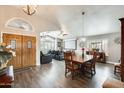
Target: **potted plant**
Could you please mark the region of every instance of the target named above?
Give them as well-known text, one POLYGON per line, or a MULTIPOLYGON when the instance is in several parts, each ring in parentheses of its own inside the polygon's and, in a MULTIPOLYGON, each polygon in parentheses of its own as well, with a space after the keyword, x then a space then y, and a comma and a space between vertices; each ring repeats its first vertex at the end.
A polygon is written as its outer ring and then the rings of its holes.
POLYGON ((7 47, 6 46, 5 44, 1 44, 0 42, 0 75, 1 75, 5 74, 6 70, 7 64, 12 57, 13 56, 12 52, 10 52, 3 50, 7 47))

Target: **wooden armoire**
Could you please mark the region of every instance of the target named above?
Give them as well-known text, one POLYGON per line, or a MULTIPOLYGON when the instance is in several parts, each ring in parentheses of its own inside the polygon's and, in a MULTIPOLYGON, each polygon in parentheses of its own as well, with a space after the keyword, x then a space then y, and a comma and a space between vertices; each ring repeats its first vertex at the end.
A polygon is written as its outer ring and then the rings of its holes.
POLYGON ((121 81, 123 81, 124 83, 124 18, 120 18, 119 20, 121 21, 121 81))
POLYGON ((15 50, 16 56, 12 58, 12 60, 8 62, 8 65, 13 65, 14 69, 22 68, 31 66, 35 66, 36 62, 36 37, 28 36, 19 35, 13 34, 9 34, 3 33, 3 42, 7 44, 7 45, 11 45, 11 48, 14 52, 15 50))

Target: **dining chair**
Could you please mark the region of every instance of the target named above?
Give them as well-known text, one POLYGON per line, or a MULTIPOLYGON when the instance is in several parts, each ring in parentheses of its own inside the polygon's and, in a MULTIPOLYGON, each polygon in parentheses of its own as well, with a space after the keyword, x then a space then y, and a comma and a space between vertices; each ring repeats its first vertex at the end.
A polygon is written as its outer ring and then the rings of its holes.
POLYGON ((72 52, 64 52, 64 56, 65 64, 65 78, 68 72, 69 73, 70 71, 72 78, 73 80, 74 78, 74 76, 79 74, 80 68, 79 69, 79 64, 78 64, 71 59, 73 59, 73 55, 72 52))
POLYGON ((94 56, 93 59, 92 59, 88 61, 83 64, 83 68, 84 72, 83 70, 84 74, 86 73, 88 73, 92 76, 91 77, 96 74, 96 69, 95 65, 97 60, 97 56, 94 56))
POLYGON ((114 74, 122 72, 121 71, 121 64, 119 59, 119 63, 115 63, 114 66, 114 74))

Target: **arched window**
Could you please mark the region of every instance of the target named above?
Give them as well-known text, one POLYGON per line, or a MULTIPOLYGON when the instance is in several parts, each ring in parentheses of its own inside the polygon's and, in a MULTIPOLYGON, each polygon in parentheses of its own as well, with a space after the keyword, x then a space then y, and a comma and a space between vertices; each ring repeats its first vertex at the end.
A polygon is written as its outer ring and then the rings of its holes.
POLYGON ((9 20, 6 24, 6 26, 14 29, 19 29, 25 31, 33 31, 32 25, 28 22, 20 18, 13 18, 9 20))

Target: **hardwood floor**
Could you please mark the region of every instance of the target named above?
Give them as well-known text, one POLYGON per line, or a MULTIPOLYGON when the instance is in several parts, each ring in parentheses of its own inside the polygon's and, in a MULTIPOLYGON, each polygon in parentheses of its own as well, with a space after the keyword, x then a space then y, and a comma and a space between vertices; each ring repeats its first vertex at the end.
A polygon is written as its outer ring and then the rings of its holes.
POLYGON ((113 67, 114 69, 113 65, 109 64, 99 63, 96 64, 96 73, 93 77, 92 79, 85 76, 80 77, 76 77, 73 81, 70 77, 65 78, 65 74, 64 76, 65 71, 64 66, 64 62, 60 61, 57 61, 53 60, 53 62, 48 64, 40 65, 42 66, 32 67, 33 68, 23 70, 15 71, 15 76, 14 87, 19 88, 97 88, 102 87, 103 82, 104 82, 107 77, 113 77, 118 79, 120 78, 115 75, 114 74, 113 67))

